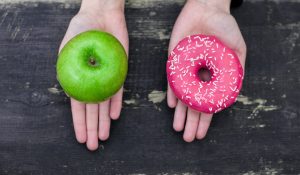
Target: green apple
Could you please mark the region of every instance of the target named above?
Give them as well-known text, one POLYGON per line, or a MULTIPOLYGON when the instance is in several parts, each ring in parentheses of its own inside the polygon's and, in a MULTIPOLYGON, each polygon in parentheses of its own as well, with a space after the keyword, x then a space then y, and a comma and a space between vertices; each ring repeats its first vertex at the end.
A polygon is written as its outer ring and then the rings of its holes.
POLYGON ((79 101, 90 103, 95 103, 103 101, 115 94, 122 86, 126 78, 128 66, 127 55, 122 45, 115 37, 108 33, 95 30, 91 30, 77 35, 68 42, 61 51, 58 58, 56 70, 57 72, 57 78, 64 91, 71 97, 79 101))

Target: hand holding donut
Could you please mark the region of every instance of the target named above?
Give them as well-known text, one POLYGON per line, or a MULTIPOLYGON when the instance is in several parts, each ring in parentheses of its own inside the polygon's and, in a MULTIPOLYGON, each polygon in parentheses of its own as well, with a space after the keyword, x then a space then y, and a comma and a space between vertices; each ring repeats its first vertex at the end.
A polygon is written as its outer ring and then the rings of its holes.
POLYGON ((216 113, 234 102, 242 83, 243 72, 246 56, 246 46, 238 26, 234 18, 230 14, 229 10, 230 4, 230 0, 188 0, 181 12, 174 26, 169 46, 169 60, 167 64, 167 68, 169 84, 167 96, 168 96, 168 105, 172 108, 176 107, 174 117, 173 127, 177 131, 182 131, 184 128, 184 133, 183 137, 185 141, 190 142, 196 138, 201 139, 205 137, 212 118, 212 113, 216 113), (207 83, 199 81, 195 78, 195 73, 199 71, 199 68, 206 68, 209 72, 199 72, 203 81, 212 79, 207 83), (210 91, 199 89, 203 85, 210 91), (184 48, 180 46, 187 46, 188 44, 189 48, 184 48), (202 92, 196 96, 197 91, 202 92), (189 53, 190 58, 185 57, 189 53), (222 89, 218 87, 225 85, 222 89), (206 96, 202 95, 207 92, 206 96), (191 57, 193 59, 190 64, 191 57), (183 79, 187 81, 180 81, 183 79), (172 65, 170 59, 172 59, 172 65), (183 78, 181 76, 187 76, 183 78))

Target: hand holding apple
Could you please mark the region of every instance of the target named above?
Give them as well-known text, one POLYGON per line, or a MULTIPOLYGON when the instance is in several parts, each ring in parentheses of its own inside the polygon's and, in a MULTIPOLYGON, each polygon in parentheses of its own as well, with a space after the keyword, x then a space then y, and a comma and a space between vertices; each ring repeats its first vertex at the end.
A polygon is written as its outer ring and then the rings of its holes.
MULTIPOLYGON (((68 41, 80 33, 92 30, 97 30, 104 31, 111 34, 118 39, 123 46, 128 56, 128 36, 124 14, 124 0, 117 1, 103 0, 82 0, 80 11, 72 19, 64 38, 61 43, 60 50, 63 48, 68 41)), ((71 102, 72 114, 76 139, 81 143, 86 143, 88 150, 96 150, 98 147, 98 139, 103 140, 108 139, 110 129, 111 119, 118 119, 119 117, 122 105, 122 100, 123 88, 121 88, 115 95, 103 102, 99 103, 84 103, 71 98, 71 102)))

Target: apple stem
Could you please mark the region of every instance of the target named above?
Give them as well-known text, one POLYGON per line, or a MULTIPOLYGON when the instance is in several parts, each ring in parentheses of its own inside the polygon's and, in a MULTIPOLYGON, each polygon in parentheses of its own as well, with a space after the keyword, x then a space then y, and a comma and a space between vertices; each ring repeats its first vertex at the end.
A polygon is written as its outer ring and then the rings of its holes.
POLYGON ((89 61, 90 65, 95 66, 96 64, 96 60, 94 58, 90 58, 89 61))

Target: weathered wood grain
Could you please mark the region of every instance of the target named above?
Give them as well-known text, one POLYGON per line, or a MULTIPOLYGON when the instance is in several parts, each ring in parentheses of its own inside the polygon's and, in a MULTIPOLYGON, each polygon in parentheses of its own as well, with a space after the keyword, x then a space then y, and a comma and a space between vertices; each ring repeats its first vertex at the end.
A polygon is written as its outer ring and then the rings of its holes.
POLYGON ((8 5, 2 2, 0 6, 0 174, 165 174, 300 174, 300 168, 300 71, 299 67, 300 45, 299 40, 300 22, 300 3, 296 1, 264 1, 256 0, 246 1, 243 6, 233 11, 247 43, 248 49, 244 87, 237 103, 232 107, 216 115, 206 139, 188 144, 182 140, 182 133, 175 133, 172 129, 172 120, 173 110, 167 108, 166 101, 157 102, 164 98, 164 94, 156 91, 166 91, 165 64, 167 53, 168 41, 172 27, 184 1, 175 1, 127 1, 126 15, 130 36, 130 54, 128 79, 125 84, 124 104, 121 119, 112 123, 111 137, 107 142, 101 143, 101 149, 92 153, 76 142, 74 135, 68 98, 62 93, 55 76, 55 66, 58 47, 71 18, 78 10, 80 4, 76 3, 16 3, 8 5))

